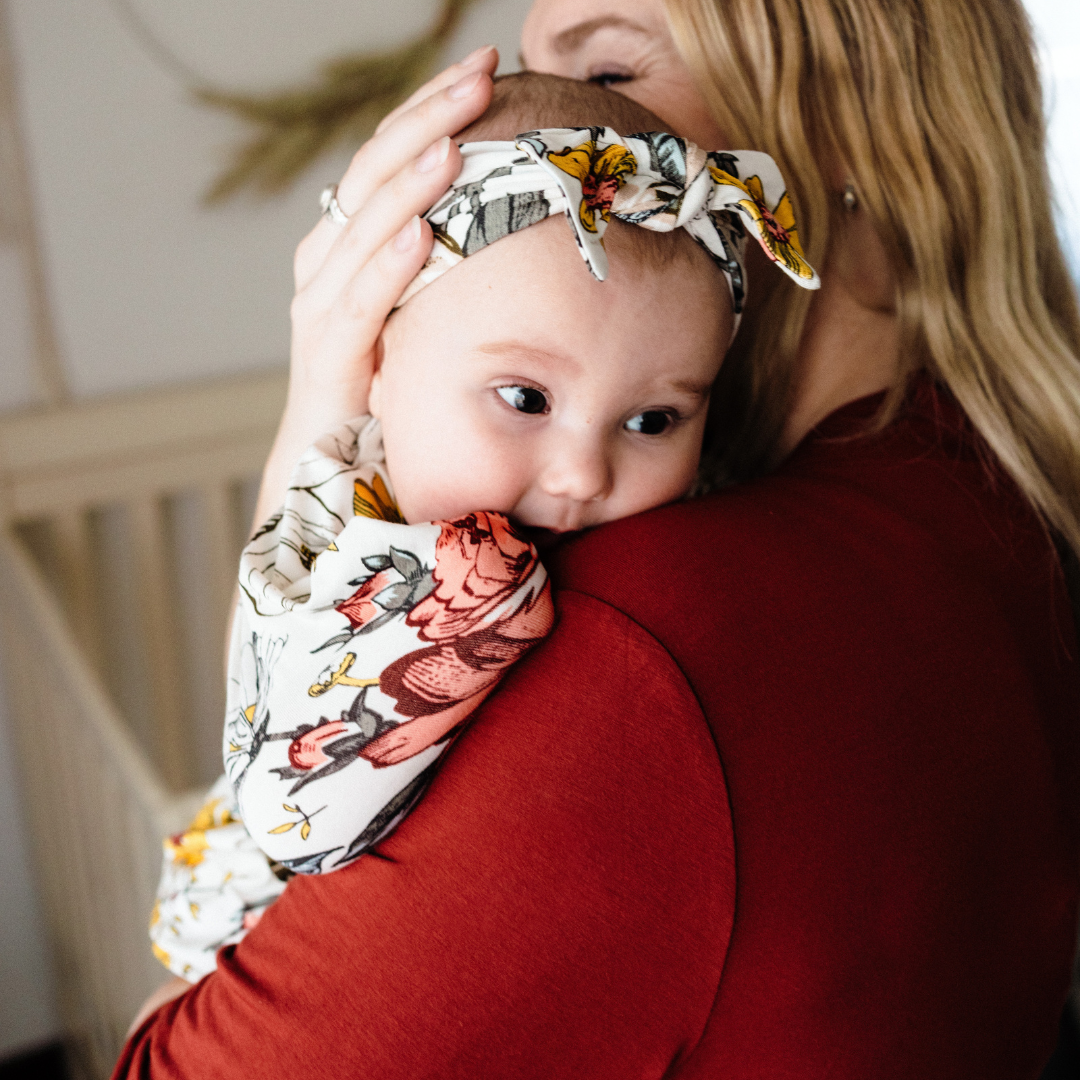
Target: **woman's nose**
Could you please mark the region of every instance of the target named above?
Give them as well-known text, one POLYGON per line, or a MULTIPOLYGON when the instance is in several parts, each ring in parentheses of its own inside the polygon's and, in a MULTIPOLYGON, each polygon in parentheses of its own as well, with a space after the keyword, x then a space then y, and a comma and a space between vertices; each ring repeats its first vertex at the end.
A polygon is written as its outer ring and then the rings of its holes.
POLYGON ((550 496, 577 502, 588 502, 604 498, 610 493, 613 483, 613 468, 607 449, 601 440, 587 435, 578 439, 561 431, 554 437, 540 476, 540 487, 550 496))

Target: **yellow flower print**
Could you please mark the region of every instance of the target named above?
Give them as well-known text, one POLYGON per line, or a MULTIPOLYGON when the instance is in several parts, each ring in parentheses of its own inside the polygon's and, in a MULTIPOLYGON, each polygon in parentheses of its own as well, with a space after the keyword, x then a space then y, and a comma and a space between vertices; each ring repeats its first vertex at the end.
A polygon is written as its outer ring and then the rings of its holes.
POLYGON ((388 490, 381 476, 376 472, 371 485, 359 479, 354 482, 353 509, 354 515, 395 523, 405 524, 404 518, 388 490))
POLYGON ((222 805, 222 799, 212 799, 205 803, 197 813, 188 830, 208 830, 225 826, 236 820, 228 808, 222 805))
POLYGON ((193 868, 201 864, 204 857, 203 853, 209 846, 204 831, 194 831, 190 830, 165 840, 165 846, 166 854, 172 857, 174 866, 184 865, 193 868))
POLYGON ((317 682, 310 686, 308 692, 310 697, 319 697, 335 686, 340 685, 358 687, 379 686, 379 678, 356 679, 348 674, 357 657, 356 653, 347 653, 337 668, 325 681, 317 682))
POLYGON ((795 222, 790 195, 786 191, 772 211, 767 206, 760 178, 752 175, 745 182, 714 166, 709 166, 709 172, 716 183, 735 187, 745 192, 749 198, 738 201, 738 205, 748 213, 753 222, 756 233, 772 259, 781 263, 800 278, 811 280, 815 273, 804 257, 795 222))
POLYGON ((282 803, 283 809, 290 813, 299 814, 300 818, 296 821, 288 822, 268 830, 268 834, 282 834, 290 831, 297 825, 301 825, 300 834, 302 840, 308 840, 312 830, 311 819, 327 807, 325 806, 309 814, 304 812, 299 806, 282 803))
POLYGON ((596 219, 597 213, 606 223, 610 218, 610 209, 615 195, 625 182, 627 176, 635 173, 637 169, 636 159, 630 150, 620 144, 613 144, 598 152, 596 140, 590 140, 574 148, 560 153, 548 153, 548 158, 556 167, 577 179, 581 185, 583 196, 579 211, 579 218, 583 227, 589 232, 597 232, 596 219))
POLYGON ((213 799, 200 808, 188 829, 163 841, 166 854, 172 858, 174 865, 184 865, 193 868, 201 864, 204 858, 204 852, 209 846, 206 836, 207 831, 227 825, 235 820, 227 808, 218 809, 223 800, 213 799))

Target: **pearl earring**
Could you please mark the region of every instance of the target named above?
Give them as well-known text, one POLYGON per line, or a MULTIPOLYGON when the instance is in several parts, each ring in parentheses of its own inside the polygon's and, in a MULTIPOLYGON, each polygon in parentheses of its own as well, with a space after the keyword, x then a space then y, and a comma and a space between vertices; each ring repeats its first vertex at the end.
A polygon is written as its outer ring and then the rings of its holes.
POLYGON ((857 210, 859 202, 853 183, 849 180, 845 186, 843 194, 843 203, 847 212, 853 212, 857 210))

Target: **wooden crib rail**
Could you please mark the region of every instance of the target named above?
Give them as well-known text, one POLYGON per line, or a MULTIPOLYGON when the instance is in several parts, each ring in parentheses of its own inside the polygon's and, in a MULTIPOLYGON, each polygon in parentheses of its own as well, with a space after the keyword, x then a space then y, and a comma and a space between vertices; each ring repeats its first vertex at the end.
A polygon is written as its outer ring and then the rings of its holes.
POLYGON ((0 532, 0 588, 3 594, 3 655, 25 811, 61 994, 61 1010, 69 1036, 92 1076, 107 1077, 137 1005, 162 981, 163 971, 149 951, 146 927, 160 865, 162 836, 180 829, 194 811, 200 795, 171 796, 128 730, 81 651, 56 601, 24 547, 8 532, 0 532))
POLYGON ((241 490, 258 478, 284 402, 285 376, 275 372, 74 406, 0 420, 0 521, 15 527, 41 567, 67 615, 84 656, 102 676, 130 726, 169 787, 179 791, 206 775, 191 745, 221 720, 221 646, 238 553, 249 524, 241 490), (191 587, 201 601, 201 616, 193 621, 181 588, 185 571, 196 579, 191 587), (211 724, 204 714, 201 735, 192 713, 218 714, 211 724))
POLYGON ((223 693, 223 636, 238 554, 250 522, 250 498, 284 403, 285 377, 275 372, 0 419, 0 656, 32 851, 56 964, 64 1024, 90 1078, 107 1078, 134 1010, 167 975, 150 953, 147 924, 161 863, 161 839, 190 821, 206 782, 219 772, 223 693), (185 572, 198 588, 183 588, 185 572))
POLYGON ((246 477, 259 472, 283 407, 286 382, 283 372, 274 372, 126 396, 0 419, 0 494, 3 517, 9 520, 27 520, 75 508, 88 508, 115 501, 185 489, 195 482, 246 477))

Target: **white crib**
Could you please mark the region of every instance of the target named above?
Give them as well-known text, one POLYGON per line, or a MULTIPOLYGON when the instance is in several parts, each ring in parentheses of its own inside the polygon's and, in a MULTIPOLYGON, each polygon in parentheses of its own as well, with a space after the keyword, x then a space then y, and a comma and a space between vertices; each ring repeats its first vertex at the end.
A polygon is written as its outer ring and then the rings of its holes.
POLYGON ((285 377, 272 373, 18 416, 0 422, 0 652, 37 878, 55 962, 63 1025, 85 1075, 107 1078, 135 1009, 167 975, 150 953, 147 922, 161 859, 161 838, 185 825, 208 781, 220 770, 224 630, 236 561, 250 518, 253 489, 284 402, 285 377))

